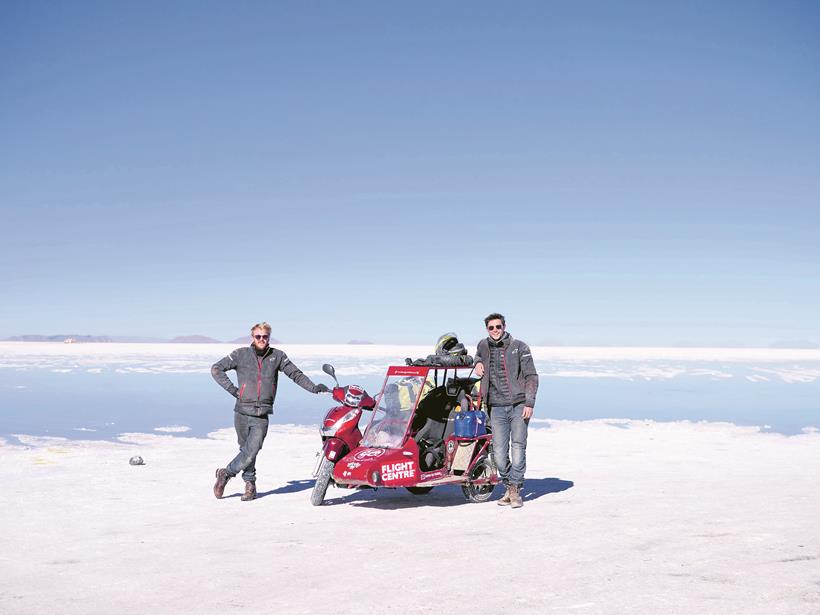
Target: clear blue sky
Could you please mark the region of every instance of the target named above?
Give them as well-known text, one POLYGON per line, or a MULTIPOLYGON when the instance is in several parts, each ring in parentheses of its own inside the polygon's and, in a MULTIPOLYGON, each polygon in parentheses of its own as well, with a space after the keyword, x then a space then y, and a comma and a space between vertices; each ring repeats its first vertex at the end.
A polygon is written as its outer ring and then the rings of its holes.
POLYGON ((26 333, 80 333, 159 336, 199 333, 226 340, 244 333, 247 324, 267 318, 279 339, 294 342, 349 341, 429 343, 447 329, 475 341, 488 311, 504 311, 512 333, 530 342, 629 344, 722 343, 765 345, 781 339, 820 341, 820 5, 815 2, 394 2, 4 2, 0 11, 0 294, 0 337, 26 333))

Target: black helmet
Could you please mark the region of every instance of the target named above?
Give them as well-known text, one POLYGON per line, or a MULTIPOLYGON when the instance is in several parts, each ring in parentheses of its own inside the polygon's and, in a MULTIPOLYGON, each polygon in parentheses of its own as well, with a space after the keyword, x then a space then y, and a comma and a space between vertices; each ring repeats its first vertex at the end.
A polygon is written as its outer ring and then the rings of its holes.
POLYGON ((455 356, 466 355, 467 353, 466 349, 462 343, 460 343, 455 333, 445 333, 438 338, 435 348, 435 355, 442 356, 455 356))

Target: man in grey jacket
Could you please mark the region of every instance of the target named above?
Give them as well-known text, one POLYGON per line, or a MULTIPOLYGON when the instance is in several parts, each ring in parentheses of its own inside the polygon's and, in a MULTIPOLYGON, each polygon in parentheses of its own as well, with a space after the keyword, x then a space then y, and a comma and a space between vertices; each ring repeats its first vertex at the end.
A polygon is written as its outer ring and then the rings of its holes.
POLYGON ((492 313, 484 319, 489 336, 478 343, 475 361, 475 374, 482 378, 481 391, 486 397, 493 437, 494 458, 501 478, 507 489, 498 504, 519 508, 523 506, 521 494, 526 468, 526 449, 528 424, 533 412, 538 386, 538 377, 530 349, 524 342, 514 339, 505 329, 506 325, 504 316, 498 313, 492 313))
POLYGON ((271 328, 268 323, 262 321, 251 328, 251 346, 238 348, 212 366, 211 373, 216 382, 236 399, 234 410, 234 424, 237 434, 240 452, 225 468, 216 469, 216 482, 213 489, 215 497, 222 498, 227 481, 241 472, 245 483, 245 491, 241 498, 244 502, 256 498, 256 476, 255 461, 265 439, 268 427, 268 417, 271 413, 277 390, 279 370, 304 389, 313 393, 325 393, 330 390, 323 384, 315 384, 290 361, 284 352, 269 346, 271 328), (225 372, 235 370, 237 374, 237 385, 233 383, 225 372))

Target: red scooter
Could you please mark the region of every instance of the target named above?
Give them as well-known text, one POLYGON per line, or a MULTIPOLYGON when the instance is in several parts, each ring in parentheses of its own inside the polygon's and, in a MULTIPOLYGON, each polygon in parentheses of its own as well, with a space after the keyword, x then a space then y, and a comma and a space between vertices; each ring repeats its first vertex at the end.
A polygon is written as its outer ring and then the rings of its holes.
POLYGON ((358 424, 363 410, 373 410, 377 401, 369 396, 363 388, 357 385, 340 386, 335 374, 335 369, 330 364, 324 364, 322 370, 332 377, 336 383, 332 393, 333 399, 341 404, 329 409, 320 428, 322 440, 322 448, 317 454, 318 459, 313 475, 316 479, 311 496, 311 502, 315 507, 323 503, 328 486, 333 480, 333 471, 336 464, 352 450, 358 447, 362 437, 358 424))

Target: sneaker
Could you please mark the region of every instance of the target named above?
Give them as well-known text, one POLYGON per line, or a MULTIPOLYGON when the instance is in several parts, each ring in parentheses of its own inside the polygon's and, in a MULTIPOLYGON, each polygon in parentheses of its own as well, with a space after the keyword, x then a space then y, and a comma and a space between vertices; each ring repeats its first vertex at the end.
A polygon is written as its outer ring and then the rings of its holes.
POLYGON ((511 504, 511 490, 509 486, 507 486, 504 495, 498 500, 497 504, 500 506, 507 506, 511 504))
POLYGON ((510 502, 511 508, 519 508, 523 507, 523 501, 520 492, 521 486, 510 486, 510 502))
POLYGON ((227 474, 227 470, 224 468, 220 468, 215 471, 216 480, 213 489, 214 494, 217 499, 221 499, 223 496, 225 488, 227 483, 230 478, 227 474))
POLYGON ((245 493, 240 497, 241 501, 249 501, 255 499, 257 494, 255 482, 249 481, 245 481, 245 493))

